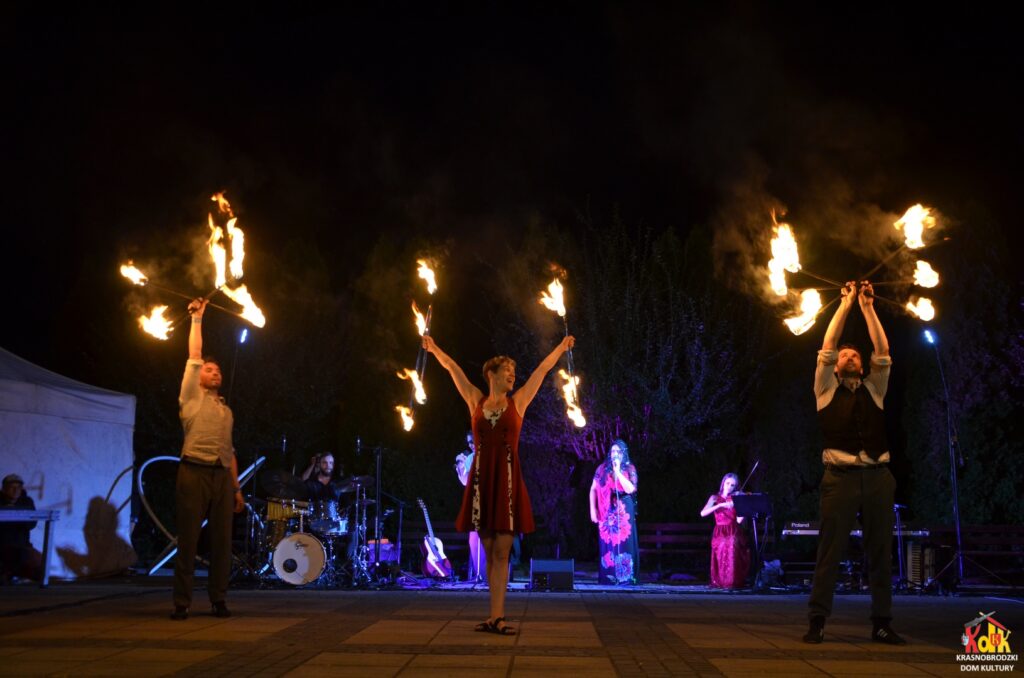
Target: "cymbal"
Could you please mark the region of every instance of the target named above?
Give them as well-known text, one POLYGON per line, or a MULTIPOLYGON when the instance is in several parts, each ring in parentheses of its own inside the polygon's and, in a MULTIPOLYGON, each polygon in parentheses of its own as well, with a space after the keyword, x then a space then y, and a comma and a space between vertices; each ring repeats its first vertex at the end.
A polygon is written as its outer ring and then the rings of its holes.
POLYGON ((372 505, 376 503, 374 499, 368 499, 364 499, 353 503, 363 506, 367 506, 372 505))
POLYGON ((338 491, 341 493, 355 492, 358 487, 365 487, 374 483, 374 478, 371 476, 355 476, 348 479, 348 480, 338 491))
POLYGON ((307 499, 308 491, 304 482, 296 476, 282 469, 276 469, 267 472, 263 475, 261 481, 264 489, 268 494, 285 499, 307 499))

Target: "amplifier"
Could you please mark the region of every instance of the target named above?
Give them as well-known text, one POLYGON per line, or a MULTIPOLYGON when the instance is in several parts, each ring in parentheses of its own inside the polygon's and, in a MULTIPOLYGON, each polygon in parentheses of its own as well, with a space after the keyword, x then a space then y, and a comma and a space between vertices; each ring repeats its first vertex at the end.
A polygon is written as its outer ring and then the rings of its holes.
POLYGON ((530 580, 530 590, 574 591, 574 559, 554 560, 531 559, 530 580))

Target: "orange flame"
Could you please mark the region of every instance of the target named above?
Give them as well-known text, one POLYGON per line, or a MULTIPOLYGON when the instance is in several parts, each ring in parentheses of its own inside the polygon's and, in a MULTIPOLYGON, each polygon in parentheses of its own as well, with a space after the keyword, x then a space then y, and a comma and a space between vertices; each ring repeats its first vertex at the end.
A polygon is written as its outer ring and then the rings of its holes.
POLYGON ((218 203, 218 211, 231 217, 234 217, 230 204, 226 198, 224 192, 219 192, 211 196, 211 201, 218 203))
POLYGON ((148 282, 148 278, 140 270, 134 266, 132 261, 130 261, 125 264, 121 265, 120 270, 121 274, 133 282, 133 284, 143 286, 148 282))
POLYGON ((158 305, 153 308, 149 316, 142 315, 138 319, 139 325, 145 332, 158 339, 163 340, 168 340, 172 328, 169 320, 164 317, 164 313, 168 310, 168 306, 164 305, 158 305))
POLYGON ((208 223, 211 230, 211 234, 207 243, 208 249, 215 267, 215 288, 222 288, 226 283, 227 254, 224 245, 224 233, 222 229, 214 223, 213 216, 211 213, 208 217, 208 223))
POLYGON ((261 328, 265 326, 266 319, 262 311, 255 303, 245 284, 241 284, 237 288, 223 287, 223 293, 242 307, 241 316, 255 326, 261 328))
POLYGON ((563 369, 559 369, 559 375, 564 381, 562 389, 567 408, 566 413, 568 417, 578 428, 582 428, 586 426, 586 420, 578 403, 578 392, 577 388, 580 381, 580 376, 571 376, 563 369))
POLYGON ((402 405, 398 405, 394 408, 401 415, 404 431, 411 431, 414 425, 414 421, 411 409, 402 405))
MULTIPOLYGON (((784 271, 797 272, 801 269, 796 241, 791 226, 785 223, 773 225, 775 236, 771 241, 772 259, 768 262, 769 276, 769 282, 772 289, 778 296, 786 296, 788 289, 784 271)), ((773 212, 773 222, 775 217, 773 212)))
POLYGON ((922 238, 923 230, 935 227, 937 219, 931 215, 931 209, 920 204, 916 204, 908 209, 900 220, 894 223, 895 229, 904 231, 906 246, 911 249, 917 249, 925 246, 922 238))
POLYGON ((914 275, 915 284, 921 287, 932 288, 938 285, 939 281, 939 275, 931 266, 928 262, 920 260, 916 262, 916 269, 914 275))
POLYGON ((916 302, 908 302, 906 307, 910 313, 916 317, 926 321, 930 321, 934 319, 935 315, 935 309, 930 299, 920 296, 916 302))
POLYGON ((427 398, 423 384, 417 372, 404 367, 403 371, 397 373, 398 378, 405 380, 411 380, 413 384, 415 401, 419 404, 425 404, 427 398))
POLYGON ((412 307, 418 332, 422 337, 426 332, 426 318, 419 310, 414 300, 412 303, 412 307))
POLYGON ((566 309, 564 304, 563 287, 556 277, 548 286, 546 291, 542 291, 539 302, 550 310, 555 312, 560 316, 564 318, 566 314, 566 309))
POLYGON ((436 280, 434 271, 429 266, 427 261, 421 259, 416 261, 419 266, 417 272, 419 277, 426 282, 428 293, 433 295, 437 288, 436 280))
POLYGON ((803 290, 801 297, 801 314, 784 320, 784 322, 794 335, 799 335, 810 329, 814 324, 818 314, 822 306, 821 299, 819 292, 813 289, 803 290))
POLYGON ((242 230, 236 226, 237 218, 232 217, 227 223, 226 228, 227 234, 231 242, 231 247, 230 270, 232 277, 236 280, 241 279, 243 275, 244 245, 244 234, 242 230))

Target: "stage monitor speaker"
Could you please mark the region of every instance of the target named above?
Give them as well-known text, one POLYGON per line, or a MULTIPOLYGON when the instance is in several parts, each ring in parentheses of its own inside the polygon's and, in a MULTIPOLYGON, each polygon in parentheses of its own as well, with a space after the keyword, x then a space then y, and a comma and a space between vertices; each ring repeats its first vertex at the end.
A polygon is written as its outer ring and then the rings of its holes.
POLYGON ((557 560, 531 559, 530 590, 574 591, 574 559, 557 560))

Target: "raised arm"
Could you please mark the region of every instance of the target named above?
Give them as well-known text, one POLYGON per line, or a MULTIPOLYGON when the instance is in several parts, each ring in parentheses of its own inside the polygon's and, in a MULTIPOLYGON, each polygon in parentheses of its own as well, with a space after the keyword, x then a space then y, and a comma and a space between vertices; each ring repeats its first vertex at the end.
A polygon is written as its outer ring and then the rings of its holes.
POLYGON ((535 397, 546 375, 557 363, 562 354, 574 346, 575 340, 573 336, 569 335, 564 338, 546 358, 544 358, 524 384, 512 397, 520 416, 524 415, 527 408, 535 397))
POLYGON ((422 339, 423 348, 435 356, 438 361, 449 373, 457 389, 467 405, 471 414, 483 397, 483 393, 469 381, 461 367, 437 345, 431 336, 425 335, 422 339))
POLYGON ((203 344, 202 335, 202 323, 205 310, 208 301, 200 298, 192 301, 188 306, 188 310, 191 315, 191 323, 188 346, 189 350, 189 358, 195 360, 201 360, 203 356, 202 349, 203 344))
POLYGON ((873 349, 875 357, 889 357, 889 346, 886 335, 873 306, 874 297, 872 284, 868 281, 862 281, 858 297, 859 304, 866 323, 869 335, 873 345, 873 349))
POLYGON ((822 346, 822 350, 827 350, 834 351, 838 346, 846 321, 853 306, 853 302, 857 295, 855 283, 851 282, 847 282, 841 290, 841 299, 838 308, 832 318, 825 333, 822 346))

